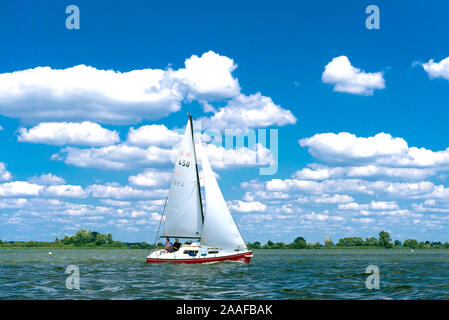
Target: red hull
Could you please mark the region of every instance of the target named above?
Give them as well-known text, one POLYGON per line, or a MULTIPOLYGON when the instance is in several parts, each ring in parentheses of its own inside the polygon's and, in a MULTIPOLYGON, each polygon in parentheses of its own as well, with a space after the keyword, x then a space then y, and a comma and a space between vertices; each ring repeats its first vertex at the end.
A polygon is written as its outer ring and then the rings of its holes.
POLYGON ((165 263, 169 262, 176 263, 189 263, 187 264, 204 263, 224 261, 240 261, 248 263, 250 263, 251 257, 252 259, 252 254, 247 252, 247 253, 238 254, 234 255, 220 257, 212 258, 207 258, 185 259, 156 259, 148 258, 147 257, 146 262, 151 263, 165 263))

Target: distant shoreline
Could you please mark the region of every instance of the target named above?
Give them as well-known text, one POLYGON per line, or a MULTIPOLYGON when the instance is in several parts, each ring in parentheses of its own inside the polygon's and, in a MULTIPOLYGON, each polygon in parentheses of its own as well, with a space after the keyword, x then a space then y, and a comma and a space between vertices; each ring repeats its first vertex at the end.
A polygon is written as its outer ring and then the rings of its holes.
MULTIPOLYGON (((329 237, 325 238, 324 245, 319 242, 309 243, 302 237, 296 237, 292 243, 279 242, 275 243, 269 240, 265 245, 257 241, 252 243, 246 243, 248 249, 272 249, 276 250, 293 249, 325 249, 329 250, 336 249, 433 249, 449 249, 449 242, 444 242, 418 241, 414 239, 406 239, 403 243, 398 240, 392 240, 389 233, 385 231, 379 231, 379 238, 372 237, 364 239, 360 237, 348 237, 339 239, 338 243, 333 243, 329 237)), ((144 242, 123 242, 114 240, 111 234, 104 234, 94 231, 81 229, 72 236, 67 235, 62 239, 55 238, 54 242, 41 241, 4 241, 0 240, 0 249, 44 249, 48 250, 67 249, 73 250, 100 249, 119 249, 123 250, 130 249, 157 249, 164 248, 164 244, 160 242, 154 245, 144 242)))

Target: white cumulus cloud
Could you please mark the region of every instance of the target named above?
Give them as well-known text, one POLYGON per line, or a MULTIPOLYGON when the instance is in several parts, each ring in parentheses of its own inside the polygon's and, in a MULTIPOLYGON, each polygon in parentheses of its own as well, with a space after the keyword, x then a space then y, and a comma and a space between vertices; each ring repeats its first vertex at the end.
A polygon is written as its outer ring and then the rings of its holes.
POLYGON ((156 146, 171 147, 182 140, 183 133, 177 132, 173 130, 168 129, 165 125, 146 125, 135 129, 131 127, 128 134, 127 141, 130 145, 145 146, 156 146))
POLYGON ((208 51, 200 57, 193 55, 185 61, 185 68, 177 70, 169 70, 166 81, 177 83, 180 87, 186 91, 187 100, 216 100, 236 96, 240 91, 238 80, 232 76, 232 72, 236 69, 237 66, 232 59, 218 54, 212 51, 208 51))
POLYGON ((63 149, 58 153, 52 156, 52 160, 61 160, 68 164, 86 168, 90 168, 111 169, 118 170, 142 167, 147 166, 152 166, 156 164, 168 163, 170 159, 171 150, 152 146, 147 148, 143 148, 132 146, 122 143, 122 144, 105 147, 95 148, 79 148, 67 147, 63 149))
POLYGON ((267 209, 266 205, 260 202, 256 201, 245 201, 237 200, 235 201, 231 201, 228 203, 229 209, 238 212, 242 212, 246 213, 251 212, 263 212, 267 209))
POLYGON ((11 173, 6 169, 6 165, 2 162, 0 162, 0 181, 9 181, 12 177, 11 173))
POLYGON ((241 94, 230 100, 226 106, 221 108, 217 111, 210 118, 205 117, 201 118, 201 125, 205 128, 222 130, 229 128, 261 128, 271 126, 283 126, 289 124, 295 124, 297 120, 290 110, 284 109, 274 103, 270 97, 262 96, 259 92, 248 96, 241 94))
POLYGON ((124 199, 140 199, 163 198, 166 196, 168 191, 164 189, 144 190, 134 188, 129 186, 107 185, 92 185, 87 188, 87 192, 94 198, 117 199, 119 200, 124 199))
POLYGON ((19 196, 38 196, 41 191, 42 191, 44 187, 36 184, 23 181, 13 181, 1 184, 0 185, 0 196, 16 197, 19 196))
POLYGON ((18 139, 21 142, 40 143, 44 144, 61 145, 101 146, 105 146, 114 144, 120 142, 120 138, 117 132, 106 129, 95 123, 85 121, 80 123, 66 122, 49 122, 41 123, 29 129, 23 128, 20 129, 18 139))
POLYGON ((310 168, 304 168, 295 172, 292 177, 305 180, 325 180, 331 178, 384 178, 404 180, 423 180, 436 174, 436 170, 428 168, 393 168, 381 166, 374 164, 370 164, 359 166, 340 166, 330 167, 311 163, 310 168))
POLYGON ((36 176, 28 180, 30 182, 42 185, 61 185, 66 183, 65 179, 62 178, 57 176, 50 173, 48 174, 43 174, 39 176, 36 176))
POLYGON ((18 118, 27 123, 68 120, 73 121, 81 121, 85 120, 106 123, 115 123, 124 124, 137 123, 144 119, 158 119, 180 110, 182 101, 189 99, 211 100, 232 98, 241 91, 237 79, 233 77, 232 73, 236 67, 232 59, 210 51, 200 56, 193 55, 185 61, 185 67, 177 70, 145 69, 123 72, 112 70, 101 70, 91 66, 79 65, 63 69, 54 69, 47 66, 0 74, 0 114, 14 118, 18 118))
POLYGON ((167 185, 171 178, 172 173, 170 172, 163 171, 151 169, 143 170, 145 171, 134 176, 130 176, 128 180, 132 184, 138 186, 151 187, 162 186, 167 185))
POLYGON ((361 95, 372 95, 375 89, 385 89, 385 82, 382 72, 368 73, 361 70, 351 65, 351 64, 347 56, 340 56, 332 59, 332 61, 327 64, 322 75, 322 82, 334 85, 334 91, 343 92, 361 95))
POLYGON ((378 157, 396 155, 401 154, 405 155, 408 151, 408 144, 403 138, 393 138, 390 134, 382 133, 376 134, 375 136, 366 138, 357 136, 346 132, 341 132, 337 134, 333 133, 327 133, 317 134, 309 138, 301 139, 299 142, 301 146, 309 148, 309 152, 315 157, 321 160, 332 162, 344 162, 349 160, 354 161, 367 161, 372 160, 378 157))
POLYGON ((46 186, 45 193, 46 195, 60 197, 81 198, 87 197, 88 195, 87 193, 81 186, 77 185, 52 185, 47 187, 46 186))
POLYGON ((443 78, 447 80, 449 80, 449 57, 447 57, 439 62, 435 62, 433 61, 435 60, 431 59, 426 63, 422 63, 422 65, 424 69, 428 74, 431 79, 436 78, 443 78))
MULTIPOLYGON (((327 133, 317 134, 311 137, 299 140, 299 144, 304 147, 308 147, 311 155, 322 161, 329 163, 351 165, 358 163, 363 163, 363 166, 344 169, 349 176, 360 177, 373 175, 396 176, 403 174, 412 177, 424 177, 432 175, 435 172, 431 170, 411 170, 414 168, 427 168, 437 170, 447 170, 449 166, 449 148, 441 151, 433 151, 425 148, 409 147, 407 142, 401 138, 394 138, 389 134, 383 133, 379 133, 371 137, 357 137, 356 135, 345 132, 336 133, 327 133), (403 166, 403 170, 398 169, 403 166)), ((298 175, 306 176, 305 172, 299 172, 298 175)), ((333 168, 335 174, 339 168, 333 168)), ((320 174, 325 174, 323 169, 320 174)), ((307 172, 309 176, 313 173, 307 172)))

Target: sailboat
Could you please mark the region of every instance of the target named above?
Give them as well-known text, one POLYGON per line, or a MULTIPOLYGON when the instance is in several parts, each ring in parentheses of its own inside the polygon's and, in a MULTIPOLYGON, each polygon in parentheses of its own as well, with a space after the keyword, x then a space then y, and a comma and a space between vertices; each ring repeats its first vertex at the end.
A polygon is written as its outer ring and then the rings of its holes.
MULTIPOLYGON (((192 116, 190 114, 175 166, 169 192, 161 219, 161 223, 165 213, 164 231, 160 238, 169 238, 190 239, 181 245, 180 249, 174 252, 164 249, 156 250, 150 253, 146 261, 150 263, 162 263, 166 262, 179 263, 211 263, 223 261, 236 261, 249 263, 253 255, 246 245, 232 217, 224 199, 201 142, 201 138, 197 139, 199 144, 195 145, 192 116), (202 167, 205 197, 204 202, 201 192, 197 158, 197 149, 198 149, 202 167)), ((158 233, 156 239, 160 237, 158 233)))

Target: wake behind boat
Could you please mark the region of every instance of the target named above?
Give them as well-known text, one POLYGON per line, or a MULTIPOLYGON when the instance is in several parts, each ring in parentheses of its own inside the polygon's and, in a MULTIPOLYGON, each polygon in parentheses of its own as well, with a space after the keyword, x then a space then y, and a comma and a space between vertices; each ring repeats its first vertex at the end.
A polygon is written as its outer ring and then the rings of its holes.
POLYGON ((150 263, 172 262, 177 263, 207 263, 223 261, 237 261, 249 263, 253 255, 251 251, 247 249, 246 245, 229 211, 202 145, 200 138, 196 147, 194 138, 192 117, 190 115, 182 141, 179 155, 175 166, 170 188, 161 220, 165 214, 164 232, 161 238, 182 238, 195 239, 199 242, 185 242, 175 253, 164 249, 153 251, 145 260, 150 263), (200 184, 196 149, 199 148, 204 182, 205 198, 204 210, 200 184))

